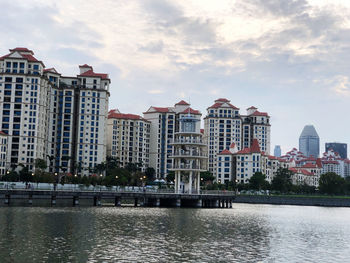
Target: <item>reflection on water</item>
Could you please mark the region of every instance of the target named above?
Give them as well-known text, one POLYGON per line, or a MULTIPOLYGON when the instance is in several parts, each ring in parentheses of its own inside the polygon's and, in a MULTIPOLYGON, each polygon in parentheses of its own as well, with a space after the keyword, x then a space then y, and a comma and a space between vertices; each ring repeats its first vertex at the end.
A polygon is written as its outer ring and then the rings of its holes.
POLYGON ((193 209, 131 208, 56 208, 4 207, 0 208, 0 262, 171 262, 346 262, 350 257, 350 228, 347 222, 350 217, 350 208, 332 208, 285 206, 235 204, 233 209, 193 209))

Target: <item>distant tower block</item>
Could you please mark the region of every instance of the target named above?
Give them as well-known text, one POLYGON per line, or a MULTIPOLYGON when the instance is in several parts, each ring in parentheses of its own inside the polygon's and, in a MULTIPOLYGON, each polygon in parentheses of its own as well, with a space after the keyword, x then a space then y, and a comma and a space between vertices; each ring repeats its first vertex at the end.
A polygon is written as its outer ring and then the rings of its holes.
POLYGON ((280 145, 276 145, 274 149, 274 156, 277 157, 281 157, 281 149, 280 145))
POLYGON ((196 116, 189 113, 185 115, 180 116, 180 127, 179 132, 175 133, 174 140, 172 144, 174 148, 171 158, 173 159, 173 167, 169 170, 175 172, 175 193, 185 193, 192 194, 199 193, 200 189, 200 172, 207 171, 207 160, 206 145, 202 140, 202 135, 200 132, 200 124, 199 126, 200 119, 196 116))
POLYGON ((312 156, 317 157, 319 156, 319 142, 320 140, 318 135, 313 125, 306 125, 303 130, 299 138, 299 150, 303 153, 308 157, 312 156))

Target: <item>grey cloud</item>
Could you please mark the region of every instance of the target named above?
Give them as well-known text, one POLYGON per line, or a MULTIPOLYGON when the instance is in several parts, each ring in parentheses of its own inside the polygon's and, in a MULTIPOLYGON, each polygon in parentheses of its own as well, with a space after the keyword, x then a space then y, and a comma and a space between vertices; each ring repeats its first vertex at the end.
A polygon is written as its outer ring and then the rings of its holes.
POLYGON ((163 41, 160 40, 155 42, 150 42, 145 45, 139 47, 140 52, 141 51, 144 51, 152 53, 159 53, 163 51, 164 45, 163 41))
POLYGON ((215 29, 217 25, 212 21, 207 19, 205 20, 190 17, 186 17, 183 12, 180 8, 172 4, 168 1, 162 0, 149 0, 143 2, 143 7, 148 13, 151 22, 154 26, 155 30, 163 32, 169 35, 175 35, 184 40, 184 44, 190 45, 197 42, 203 42, 207 43, 211 42, 215 42, 216 36, 215 29))

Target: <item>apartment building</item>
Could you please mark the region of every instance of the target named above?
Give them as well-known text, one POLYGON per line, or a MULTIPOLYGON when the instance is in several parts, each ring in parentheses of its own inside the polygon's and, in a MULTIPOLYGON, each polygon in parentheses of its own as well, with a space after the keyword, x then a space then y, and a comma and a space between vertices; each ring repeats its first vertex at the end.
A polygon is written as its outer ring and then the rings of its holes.
POLYGON ((7 158, 7 150, 8 144, 7 142, 8 138, 7 134, 1 131, 0 132, 0 176, 5 175, 6 172, 9 167, 8 163, 6 162, 7 158))
POLYGON ((268 114, 265 112, 259 112, 256 107, 251 107, 247 109, 247 115, 241 115, 238 107, 232 105, 228 99, 222 98, 215 100, 213 105, 207 108, 207 115, 204 119, 204 139, 206 140, 208 151, 208 165, 209 171, 213 173, 215 177, 219 180, 217 176, 217 154, 225 150, 229 150, 231 144, 234 143, 238 150, 251 147, 255 138, 258 141, 260 149, 269 155, 270 150, 270 123, 268 114))
POLYGON ((79 66, 80 72, 76 77, 66 77, 57 72, 55 68, 45 69, 44 63, 34 57, 34 52, 26 48, 16 48, 10 50, 10 54, 0 57, 0 100, 5 101, 0 106, 0 123, 2 131, 8 135, 8 146, 7 163, 15 166, 21 163, 34 171, 34 161, 38 158, 50 161, 48 171, 55 172, 88 174, 93 167, 106 160, 106 132, 110 80, 107 73, 95 73, 92 67, 86 64, 79 66))
POLYGON ((174 138, 174 134, 179 131, 179 121, 182 116, 189 114, 200 120, 201 116, 200 112, 191 108, 189 103, 182 100, 171 107, 159 107, 151 106, 144 114, 144 118, 150 122, 150 158, 149 165, 155 169, 157 178, 166 178, 168 171, 172 166, 173 161, 170 157, 173 151, 173 147, 171 144, 174 138))
POLYGON ((149 167, 150 143, 150 130, 151 122, 138 115, 121 113, 117 109, 109 110, 107 124, 107 155, 115 158, 120 162, 121 167, 125 167, 128 163, 139 164, 143 172, 144 170, 149 167))

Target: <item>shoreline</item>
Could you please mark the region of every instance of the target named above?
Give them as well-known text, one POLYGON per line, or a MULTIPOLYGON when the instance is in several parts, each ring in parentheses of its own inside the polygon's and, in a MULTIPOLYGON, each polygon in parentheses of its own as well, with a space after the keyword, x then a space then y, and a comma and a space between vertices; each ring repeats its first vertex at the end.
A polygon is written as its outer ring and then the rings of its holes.
POLYGON ((294 196, 288 195, 284 196, 262 195, 237 195, 233 202, 234 203, 238 203, 261 204, 284 205, 314 206, 335 207, 350 207, 350 198, 343 197, 339 197, 325 196, 326 197, 318 196, 294 196))

